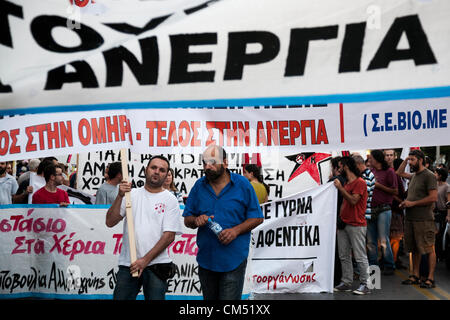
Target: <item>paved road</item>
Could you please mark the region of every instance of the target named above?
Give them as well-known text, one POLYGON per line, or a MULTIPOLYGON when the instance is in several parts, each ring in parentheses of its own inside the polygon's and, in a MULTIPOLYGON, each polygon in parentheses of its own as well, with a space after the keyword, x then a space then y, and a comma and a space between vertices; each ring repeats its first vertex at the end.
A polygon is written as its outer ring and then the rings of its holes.
MULTIPOLYGON (((388 276, 381 276, 381 289, 375 289, 369 294, 365 296, 361 296, 355 295, 350 292, 303 294, 254 294, 254 300, 450 300, 450 270, 446 269, 444 262, 437 262, 435 278, 436 282, 436 288, 430 289, 424 289, 419 287, 419 285, 402 285, 401 281, 407 278, 408 274, 407 270, 396 270, 394 275, 388 276)), ((359 281, 354 280, 355 289, 359 281)), ((409 265, 404 260, 404 265, 409 265)))

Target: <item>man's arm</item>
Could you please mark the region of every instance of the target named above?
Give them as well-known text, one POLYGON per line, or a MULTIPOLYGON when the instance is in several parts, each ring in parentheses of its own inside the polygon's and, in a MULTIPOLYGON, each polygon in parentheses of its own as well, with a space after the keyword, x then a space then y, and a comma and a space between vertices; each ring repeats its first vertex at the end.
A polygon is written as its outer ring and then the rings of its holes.
MULTIPOLYGON (((446 219, 448 223, 449 222, 450 224, 450 210, 448 205, 446 205, 447 209, 447 215, 446 219)), ((450 201, 450 192, 448 192, 447 195, 447 200, 446 204, 448 204, 450 201)))
POLYGON ((410 201, 406 200, 402 202, 399 206, 401 207, 399 208, 407 208, 419 206, 425 206, 433 203, 437 201, 437 189, 433 189, 428 191, 428 196, 422 199, 414 201, 410 201))
POLYGON ((12 201, 14 204, 18 204, 22 203, 26 200, 27 200, 30 193, 33 193, 33 187, 31 186, 27 186, 25 190, 19 194, 19 191, 23 191, 19 189, 16 194, 12 197, 12 201))
POLYGON ((348 201, 353 205, 356 205, 359 201, 361 197, 361 195, 359 194, 351 194, 347 192, 340 182, 339 179, 335 179, 334 182, 335 187, 337 188, 344 198, 348 201))
POLYGON ((174 241, 175 237, 175 232, 165 231, 159 240, 151 250, 143 257, 137 260, 130 265, 130 273, 138 272, 138 276, 142 275, 141 274, 143 269, 147 267, 150 262, 158 256, 174 241))
POLYGON ((242 223, 233 227, 228 229, 224 229, 219 235, 219 239, 222 243, 222 244, 226 245, 230 243, 240 235, 251 231, 252 230, 264 221, 264 219, 262 218, 249 218, 242 223))
POLYGON ((404 172, 409 159, 409 155, 401 164, 397 170, 396 169, 396 174, 402 177, 407 179, 411 179, 412 175, 412 174, 404 172))
POLYGON ((398 189, 396 188, 391 188, 377 182, 375 182, 375 188, 379 189, 387 193, 394 195, 398 195, 398 189))
MULTIPOLYGON (((201 226, 203 226, 207 223, 209 216, 205 215, 195 216, 191 215, 191 216, 184 217, 184 223, 186 227, 193 229, 195 229, 201 226)), ((211 216, 211 219, 215 218, 213 217, 215 216, 211 216)))
POLYGON ((121 204, 122 204, 122 200, 125 194, 125 192, 130 192, 131 190, 131 183, 125 182, 127 181, 122 181, 122 182, 119 186, 119 191, 117 196, 115 200, 111 206, 108 210, 106 216, 106 225, 111 228, 118 224, 123 218, 120 214, 121 204))

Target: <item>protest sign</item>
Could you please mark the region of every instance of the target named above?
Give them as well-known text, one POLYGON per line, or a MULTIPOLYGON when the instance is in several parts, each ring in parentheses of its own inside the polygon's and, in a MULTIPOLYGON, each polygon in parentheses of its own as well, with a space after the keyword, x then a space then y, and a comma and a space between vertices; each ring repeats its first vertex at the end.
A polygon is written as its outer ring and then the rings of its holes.
POLYGON ((181 109, 117 110, 106 115, 101 111, 79 113, 75 112, 29 115, 0 119, 0 155, 4 161, 45 156, 49 154, 69 154, 112 149, 129 148, 133 153, 146 154, 150 153, 159 154, 202 153, 210 144, 222 145, 229 153, 270 153, 327 152, 331 150, 353 150, 357 149, 402 147, 408 139, 414 138, 415 144, 425 146, 438 144, 447 145, 450 128, 448 121, 450 98, 320 105, 312 106, 299 106, 211 109, 181 109))
MULTIPOLYGON (((55 205, 16 206, 8 205, 0 207, 0 298, 35 297, 71 299, 110 299, 116 282, 117 263, 122 244, 122 224, 109 229, 105 225, 106 206, 75 205, 68 208, 59 208, 55 205)), ((332 184, 327 184, 296 195, 263 205, 265 223, 253 231, 251 253, 249 257, 249 266, 243 294, 246 298, 254 286, 254 292, 262 292, 264 287, 270 291, 309 292, 328 291, 333 272, 334 249, 336 192, 332 184), (284 286, 279 278, 275 277, 283 272, 284 286)), ((201 294, 196 257, 198 250, 196 243, 196 230, 184 228, 183 233, 177 236, 167 250, 177 266, 176 276, 168 281, 167 299, 199 299, 201 294)))
POLYGON ((153 2, 95 0, 96 9, 80 11, 78 16, 71 10, 78 9, 67 1, 30 1, 10 0, 2 2, 2 37, 0 43, 1 65, 0 108, 7 114, 42 112, 105 110, 122 108, 227 106, 270 105, 326 103, 340 103, 449 96, 450 42, 442 35, 450 32, 445 13, 450 9, 450 4, 447 0, 425 1, 348 0, 343 11, 342 3, 331 0, 322 0, 314 4, 294 0, 274 1, 267 0, 185 1, 153 2))
MULTIPOLYGON (((81 205, 68 208, 59 208, 54 205, 32 205, 23 207, 11 206, 2 206, 0 217, 0 298, 35 297, 69 299, 110 299, 116 283, 116 274, 118 270, 118 258, 121 250, 123 225, 120 224, 110 229, 105 226, 105 215, 107 210, 105 207, 81 205)), ((195 231, 184 228, 183 234, 177 236, 174 242, 168 248, 169 254, 177 265, 177 273, 168 283, 168 299, 182 299, 199 298, 201 291, 198 276, 198 269, 195 258, 197 252, 195 231)))
MULTIPOLYGON (((257 164, 259 160, 264 181, 270 188, 269 199, 278 199, 297 192, 315 187, 328 181, 331 170, 330 164, 331 154, 326 152, 322 154, 297 152, 292 154, 279 154, 275 151, 270 153, 228 153, 228 167, 231 171, 239 174, 243 174, 243 165, 249 163, 257 164)), ((120 161, 120 154, 116 149, 96 152, 80 154, 79 161, 79 168, 77 178, 77 187, 80 191, 94 195, 98 189, 105 181, 104 174, 107 165, 113 162, 120 161)), ((174 171, 174 184, 185 198, 197 180, 205 174, 201 160, 201 154, 182 153, 180 154, 163 154, 169 161, 171 167, 174 171)), ((145 167, 152 154, 136 154, 129 151, 128 172, 132 187, 142 187, 145 182, 145 167)))
POLYGON ((252 290, 256 293, 284 293, 307 292, 333 292, 334 263, 335 249, 336 219, 337 191, 332 182, 319 187, 262 205, 265 222, 253 230, 252 237, 253 250, 252 265, 252 290))

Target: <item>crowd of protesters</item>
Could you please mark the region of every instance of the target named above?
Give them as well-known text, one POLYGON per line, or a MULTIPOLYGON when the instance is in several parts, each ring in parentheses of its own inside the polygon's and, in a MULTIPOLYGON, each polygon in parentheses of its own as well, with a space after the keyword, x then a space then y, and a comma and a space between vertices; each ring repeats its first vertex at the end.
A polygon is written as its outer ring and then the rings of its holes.
POLYGON ((368 155, 366 162, 359 154, 343 157, 332 158, 332 175, 330 179, 338 189, 337 228, 337 246, 335 264, 335 291, 352 291, 354 277, 359 278, 359 285, 353 293, 361 295, 370 293, 368 280, 369 266, 377 265, 384 275, 393 275, 395 269, 406 269, 399 258, 400 254, 409 254, 409 277, 401 283, 407 285, 417 284, 424 288, 435 288, 434 272, 437 260, 443 259, 442 238, 446 223, 450 221, 448 206, 450 187, 448 183, 448 169, 441 163, 435 170, 431 165, 431 161, 419 150, 412 150, 405 159, 397 159, 393 148, 382 150, 374 150, 368 155))
MULTIPOLYGON (((338 190, 337 213, 337 246, 335 260, 335 291, 352 291, 356 294, 362 295, 370 293, 368 282, 370 266, 378 266, 385 276, 393 275, 395 269, 407 269, 398 257, 409 254, 409 277, 401 283, 405 285, 419 284, 423 288, 435 288, 434 272, 437 260, 443 259, 442 239, 446 223, 450 221, 448 205, 450 192, 448 169, 440 163, 435 169, 421 150, 412 150, 405 159, 397 158, 394 148, 384 150, 372 150, 365 160, 360 154, 332 158, 331 163, 332 173, 330 179, 338 190), (357 277, 359 281, 357 288, 353 288, 353 281, 357 277)), ((18 162, 17 173, 13 175, 13 163, 0 162, 0 204, 58 204, 65 207, 70 203, 69 196, 81 199, 86 203, 97 204, 112 204, 119 194, 119 186, 123 179, 121 162, 114 162, 107 165, 104 176, 106 182, 97 190, 96 197, 91 198, 77 191, 74 186, 76 172, 69 175, 67 171, 68 167, 53 157, 41 159, 32 159, 26 162, 18 162)), ((269 188, 263 181, 260 167, 251 164, 243 167, 243 175, 250 181, 260 204, 268 201, 269 188)), ((174 185, 174 171, 170 167, 162 187, 172 193, 181 205, 186 201, 174 185)))

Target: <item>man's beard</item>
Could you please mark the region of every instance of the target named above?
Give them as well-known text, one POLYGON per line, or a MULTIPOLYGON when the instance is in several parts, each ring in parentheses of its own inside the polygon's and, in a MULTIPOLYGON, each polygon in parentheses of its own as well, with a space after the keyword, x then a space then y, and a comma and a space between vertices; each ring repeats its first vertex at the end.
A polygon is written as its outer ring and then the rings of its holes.
POLYGON ((3 175, 6 171, 6 167, 2 168, 0 168, 0 175, 3 175))
POLYGON ((154 180, 151 179, 151 177, 146 177, 146 184, 150 186, 150 187, 157 188, 161 187, 163 185, 165 180, 167 176, 162 179, 154 180))
POLYGON ((415 165, 411 165, 410 163, 410 166, 411 172, 417 172, 420 168, 419 164, 415 165))
POLYGON ((210 169, 205 170, 205 174, 209 182, 210 181, 214 181, 218 179, 218 178, 222 176, 225 171, 225 169, 223 165, 222 165, 219 167, 221 168, 216 171, 214 171, 210 169))

